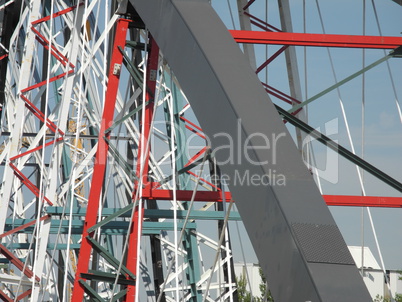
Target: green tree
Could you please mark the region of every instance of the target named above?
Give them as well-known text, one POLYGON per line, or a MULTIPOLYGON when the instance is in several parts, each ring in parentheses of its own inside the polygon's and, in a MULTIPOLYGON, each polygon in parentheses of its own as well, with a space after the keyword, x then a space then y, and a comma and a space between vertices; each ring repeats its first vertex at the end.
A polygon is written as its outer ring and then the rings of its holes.
POLYGON ((236 276, 236 280, 238 296, 240 302, 251 302, 252 298, 251 294, 247 289, 247 283, 246 276, 242 274, 238 279, 236 276))
POLYGON ((265 276, 264 276, 261 268, 259 268, 259 273, 262 281, 259 287, 260 288, 261 296, 261 301, 265 301, 272 302, 274 301, 270 291, 267 286, 267 282, 265 276))
POLYGON ((388 298, 384 298, 383 296, 377 295, 375 299, 374 298, 373 302, 390 302, 392 301, 388 298))
MULTIPOLYGON (((395 301, 398 302, 402 302, 402 294, 400 294, 396 293, 395 297, 395 301)), ((397 271, 399 275, 398 280, 402 280, 402 271, 400 270, 398 271, 397 271)))
POLYGON ((260 297, 256 296, 253 297, 249 291, 247 289, 247 281, 246 276, 242 274, 238 279, 236 276, 236 281, 238 294, 239 302, 263 302, 267 301, 268 302, 272 302, 274 301, 271 295, 271 293, 267 286, 266 278, 264 276, 260 267, 259 269, 259 273, 262 281, 259 286, 260 292, 260 297))
MULTIPOLYGON (((373 302, 391 302, 391 299, 389 298, 384 298, 383 296, 377 295, 373 302)), ((395 302, 402 302, 402 294, 395 293, 395 302)), ((402 280, 402 271, 397 271, 399 275, 398 279, 401 280, 402 280)))

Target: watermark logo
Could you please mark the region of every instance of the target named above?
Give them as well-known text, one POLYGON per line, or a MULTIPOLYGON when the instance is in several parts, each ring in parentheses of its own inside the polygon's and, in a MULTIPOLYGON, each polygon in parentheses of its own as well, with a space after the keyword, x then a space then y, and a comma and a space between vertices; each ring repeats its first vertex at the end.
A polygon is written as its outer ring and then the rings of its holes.
MULTIPOLYGON (((311 171, 322 179, 334 184, 338 183, 339 178, 339 156, 338 152, 327 147, 325 149, 325 154, 319 153, 314 154, 317 158, 317 162, 310 152, 312 144, 319 139, 315 137, 310 135, 305 137, 303 141, 303 150, 304 154, 303 159, 306 165, 311 171)), ((324 131, 319 127, 314 130, 320 132, 331 139, 337 144, 337 140, 332 137, 338 134, 339 127, 338 123, 338 119, 333 119, 333 120, 326 122, 324 131)))
MULTIPOLYGON (((210 146, 213 140, 217 145, 211 154, 218 166, 231 165, 239 166, 232 175, 223 174, 219 177, 222 184, 232 184, 242 186, 286 186, 286 176, 280 172, 280 167, 277 166, 278 158, 281 154, 281 141, 289 136, 288 132, 272 133, 266 134, 257 132, 246 135, 243 130, 240 118, 234 130, 229 133, 221 132, 213 134, 209 137, 196 129, 189 134, 187 130, 162 121, 153 123, 153 130, 150 134, 148 143, 144 138, 139 138, 136 143, 129 143, 136 148, 133 153, 138 155, 126 160, 126 165, 135 167, 138 163, 138 157, 149 161, 151 157, 165 175, 168 175, 175 160, 175 165, 182 168, 191 161, 201 160, 206 156, 199 151, 205 152, 206 146, 210 146), (253 166, 265 166, 265 174, 257 174, 254 169, 247 168, 253 166), (144 156, 148 151, 152 152, 152 157, 144 156), (172 144, 172 133, 174 133, 174 140, 172 144), (174 132, 171 127, 175 127, 174 132), (172 152, 173 145, 175 146, 172 152)), ((317 136, 306 135, 303 141, 303 159, 308 169, 330 183, 338 183, 338 153, 328 148, 316 155, 318 159, 317 163, 312 159, 311 146, 316 143, 317 136)), ((331 138, 338 133, 338 120, 334 119, 326 123, 324 131, 317 127, 315 134, 320 132, 331 138)), ((119 154, 127 153, 127 144, 121 144, 116 146, 119 154)), ((204 179, 208 178, 208 168, 203 173, 204 179)), ((212 179, 208 180, 212 183, 217 183, 212 179)))
POLYGON ((209 182, 214 183, 220 182, 225 185, 232 184, 235 186, 286 186, 286 178, 284 174, 278 172, 274 169, 268 169, 268 173, 264 174, 253 173, 247 169, 241 172, 235 169, 234 176, 230 177, 228 174, 214 175, 209 178, 208 176, 206 177, 209 182))

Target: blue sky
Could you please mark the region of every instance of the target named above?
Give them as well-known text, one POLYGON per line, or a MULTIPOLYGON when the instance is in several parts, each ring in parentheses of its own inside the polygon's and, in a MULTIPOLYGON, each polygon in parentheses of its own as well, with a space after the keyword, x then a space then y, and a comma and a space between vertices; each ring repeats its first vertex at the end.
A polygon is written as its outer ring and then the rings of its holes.
MULTIPOLYGON (((308 109, 310 125, 324 129, 327 122, 336 120, 338 125, 337 133, 331 137, 350 150, 351 146, 349 142, 339 100, 339 93, 342 99, 356 152, 360 157, 364 148, 364 158, 371 163, 402 182, 402 125, 395 101, 395 96, 402 99, 402 58, 393 58, 388 60, 395 86, 394 91, 386 62, 366 72, 364 86, 364 124, 362 119, 363 81, 361 76, 341 87, 339 92, 335 91, 310 104, 308 109)), ((320 92, 335 83, 327 50, 323 48, 309 48, 297 47, 298 64, 304 100, 320 92)), ((402 218, 402 209, 371 209, 376 231, 385 263, 387 269, 402 269, 402 218)), ((363 35, 363 1, 344 1, 320 1, 319 5, 326 33, 335 34, 363 35)), ((362 208, 331 207, 331 210, 348 245, 360 245, 363 237, 365 243, 378 258, 366 210, 362 221, 362 208)), ((390 0, 388 1, 365 1, 366 9, 366 35, 379 35, 375 14, 376 11, 383 36, 402 36, 402 7, 390 0)), ((343 159, 339 159, 337 167, 338 181, 334 184, 322 180, 323 194, 352 195, 360 195, 361 191, 355 166, 343 159)), ((308 33, 323 33, 315 0, 305 0, 306 15, 303 17, 303 1, 290 0, 293 26, 295 32, 302 32, 305 26, 308 33)), ((363 51, 359 49, 330 49, 335 71, 338 82, 363 67, 363 51)), ((285 92, 289 91, 284 59, 282 56, 269 65, 268 73, 262 72, 262 81, 268 74, 268 83, 276 88, 285 92)), ((276 1, 263 1, 257 0, 250 8, 252 14, 264 20, 268 17, 268 23, 280 28, 279 15, 276 1)), ((402 196, 401 194, 364 172, 364 184, 367 195, 378 196, 402 196)), ((212 0, 212 4, 228 27, 233 28, 227 1, 212 0)), ((368 65, 384 56, 384 50, 365 50, 365 64, 368 65)), ((313 150, 320 166, 325 162, 326 150, 322 146, 313 150)), ((266 46, 258 46, 256 50, 258 62, 262 62, 265 55, 266 46)), ((236 1, 229 1, 233 18, 237 19, 236 1)), ((267 52, 272 55, 278 47, 270 46, 267 52)), ((234 29, 239 29, 237 21, 234 29)), ((274 100, 277 104, 285 105, 274 100)))

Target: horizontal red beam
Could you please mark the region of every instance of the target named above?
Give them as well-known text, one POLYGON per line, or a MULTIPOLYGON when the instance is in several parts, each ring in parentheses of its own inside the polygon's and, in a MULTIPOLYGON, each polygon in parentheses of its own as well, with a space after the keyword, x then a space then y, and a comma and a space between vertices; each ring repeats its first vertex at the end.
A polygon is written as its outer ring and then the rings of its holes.
POLYGON ((337 195, 323 195, 324 199, 329 206, 344 206, 367 207, 375 207, 398 208, 402 208, 402 197, 388 197, 366 196, 359 196, 337 195))
MULTIPOLYGON (((343 206, 366 207, 377 207, 400 208, 402 207, 402 197, 388 197, 366 196, 335 195, 323 195, 324 200, 328 206, 343 206)), ((150 187, 143 188, 142 197, 146 199, 161 200, 173 200, 173 190, 155 189, 151 190, 150 187)), ((194 201, 217 202, 222 202, 223 200, 221 191, 197 191, 195 196, 194 201)), ((190 201, 193 193, 193 190, 176 190, 176 200, 181 201, 190 201)), ((225 201, 230 202, 232 197, 230 192, 225 192, 225 201)))
MULTIPOLYGON (((173 200, 173 190, 168 190, 158 189, 152 190, 148 187, 143 189, 142 193, 142 197, 146 199, 165 200, 173 200)), ((197 191, 195 195, 194 201, 217 202, 222 202, 223 200, 222 191, 197 191)), ((189 201, 192 199, 193 191, 191 190, 176 190, 176 200, 181 201, 189 201)), ((228 203, 231 200, 231 196, 230 192, 225 192, 225 199, 228 203)))
POLYGON ((361 48, 386 49, 394 49, 402 45, 402 37, 363 36, 351 35, 341 35, 319 34, 296 33, 278 32, 230 30, 230 32, 234 38, 238 43, 257 44, 269 44, 286 45, 309 46, 332 47, 361 48))

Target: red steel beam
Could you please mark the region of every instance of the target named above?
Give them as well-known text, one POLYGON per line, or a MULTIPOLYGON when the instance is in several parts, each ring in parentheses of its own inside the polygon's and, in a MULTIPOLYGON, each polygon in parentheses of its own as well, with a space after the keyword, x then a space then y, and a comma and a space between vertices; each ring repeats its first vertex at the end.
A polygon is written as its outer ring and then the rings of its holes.
POLYGON ((17 297, 16 301, 19 301, 28 296, 31 295, 32 291, 32 289, 28 289, 28 290, 24 292, 17 297))
MULTIPOLYGON (((323 197, 328 206, 343 206, 368 207, 402 208, 402 197, 392 197, 370 196, 333 195, 323 195, 323 197)), ((142 194, 144 198, 158 200, 173 200, 173 191, 160 189, 155 190, 148 186, 143 189, 142 194)), ((194 201, 215 202, 223 202, 222 191, 197 191, 195 195, 194 201)), ((193 194, 193 190, 176 190, 176 199, 180 201, 190 201, 193 194)), ((225 200, 229 203, 232 197, 230 192, 225 192, 225 200)))
POLYGON ((186 122, 187 123, 188 123, 192 126, 197 129, 201 132, 203 132, 202 128, 201 128, 189 120, 185 118, 182 116, 181 115, 180 119, 186 122))
POLYGON ((0 291, 0 299, 1 297, 2 301, 9 302, 13 302, 14 300, 9 297, 6 293, 1 290, 0 291))
POLYGON ((255 0, 252 0, 248 1, 248 2, 243 8, 243 10, 246 10, 251 4, 255 2, 255 0))
POLYGON ((229 31, 238 43, 255 44, 267 44, 286 45, 309 46, 332 47, 361 48, 384 49, 394 49, 402 45, 402 37, 392 37, 370 36, 346 35, 314 34, 302 33, 275 32, 231 30, 229 31))
POLYGON ((256 72, 257 74, 267 66, 283 52, 290 46, 288 45, 284 45, 286 46, 281 47, 276 53, 269 58, 262 64, 257 68, 256 72))
POLYGON ((267 84, 262 82, 262 84, 267 92, 268 93, 289 104, 291 104, 295 103, 299 104, 302 103, 298 100, 282 92, 267 84))
POLYGON ((37 30, 33 27, 31 27, 31 29, 36 35, 36 40, 49 51, 51 44, 51 53, 64 67, 69 63, 70 68, 75 68, 75 66, 70 62, 69 61, 67 57, 66 57, 52 44, 37 30))
POLYGON ((158 69, 159 48, 154 39, 150 36, 150 49, 149 58, 147 64, 147 71, 145 99, 148 103, 145 108, 144 117, 144 125, 142 125, 142 118, 140 118, 140 129, 142 130, 140 142, 138 148, 138 154, 137 161, 136 174, 138 178, 142 177, 142 183, 144 184, 148 182, 148 178, 150 150, 151 146, 148 143, 150 137, 152 121, 154 113, 154 99, 156 88, 156 80, 158 69))
POLYGON ((375 207, 398 208, 402 208, 402 197, 390 197, 368 196, 361 196, 339 195, 323 195, 324 199, 329 206, 343 206, 366 207, 375 207))
POLYGON ((104 132, 112 126, 114 114, 120 74, 119 72, 114 71, 114 67, 122 64, 123 56, 118 47, 125 47, 127 31, 130 20, 120 18, 117 22, 116 31, 110 66, 108 77, 108 84, 105 97, 105 101, 101 123, 101 128, 99 132, 98 145, 96 155, 92 182, 88 202, 85 220, 82 235, 82 239, 74 285, 72 300, 74 302, 82 302, 84 299, 84 288, 79 281, 83 279, 81 276, 82 272, 87 274, 92 248, 87 236, 93 236, 93 232, 88 234, 88 229, 97 223, 99 203, 102 191, 108 153, 109 147, 105 138, 109 140, 110 134, 104 132))
MULTIPOLYGON (((53 18, 53 19, 58 17, 62 15, 72 11, 76 9, 77 7, 77 5, 73 6, 72 6, 65 9, 57 12, 51 15, 49 15, 47 16, 32 22, 31 24, 33 25, 40 24, 40 23, 48 21, 53 18)), ((83 5, 83 3, 80 3, 79 6, 83 5)))
MULTIPOLYGON (((147 199, 160 200, 173 200, 173 190, 152 189, 148 186, 143 189, 142 193, 142 197, 147 199)), ((194 201, 215 202, 222 202, 223 200, 222 191, 197 191, 195 195, 194 201)), ((193 194, 193 190, 176 190, 176 200, 181 201, 190 201, 193 194)), ((225 199, 228 203, 231 199, 231 195, 230 192, 225 192, 225 199)))
POLYGON ((37 147, 30 150, 17 155, 11 158, 10 157, 10 161, 14 161, 19 158, 22 157, 23 157, 37 151, 49 146, 62 140, 64 139, 61 137, 46 143, 44 147, 43 145, 37 147))
MULTIPOLYGON (((27 223, 2 234, 0 234, 0 239, 4 237, 8 236, 20 231, 21 230, 26 228, 30 226, 35 224, 38 220, 36 219, 29 222, 27 223)), ((49 214, 44 216, 40 218, 39 218, 39 221, 42 221, 51 218, 51 214, 50 216, 49 214)))
POLYGON ((281 30, 271 25, 259 18, 258 18, 251 14, 245 11, 244 14, 250 18, 250 23, 266 31, 272 31, 281 32, 281 30))
POLYGON ((204 139, 206 139, 206 137, 201 133, 203 132, 201 128, 187 119, 182 116, 179 118, 184 121, 184 122, 189 124, 192 126, 188 126, 186 123, 185 127, 192 132, 204 139), (195 130, 198 129, 199 131, 195 130), (192 128, 193 127, 195 128, 192 128))
POLYGON ((185 166, 186 167, 188 166, 197 160, 200 156, 206 152, 206 149, 207 151, 209 147, 205 146, 192 157, 189 159, 185 166))
MULTIPOLYGON (((14 164, 10 162, 9 165, 14 171, 14 173, 29 190, 37 197, 41 196, 40 195, 40 190, 23 174, 14 164)), ((48 204, 52 206, 54 204, 45 196, 43 196, 43 200, 47 202, 48 204)))
POLYGON ((28 289, 28 290, 19 295, 16 299, 11 299, 6 293, 1 290, 0 291, 0 297, 2 300, 0 301, 10 302, 19 301, 28 296, 32 293, 32 289, 28 289))
MULTIPOLYGON (((24 100, 25 104, 25 107, 31 111, 36 117, 44 123, 46 123, 46 125, 50 131, 51 130, 54 134, 58 128, 53 122, 49 120, 49 118, 48 117, 45 121, 45 115, 31 102, 30 102, 28 98, 21 94, 20 97, 24 100)), ((60 129, 59 132, 62 135, 64 135, 60 129)))
POLYGON ((34 275, 33 271, 28 268, 28 267, 24 265, 24 263, 15 256, 11 251, 7 249, 4 245, 0 244, 0 254, 4 255, 8 260, 12 262, 14 266, 18 268, 20 271, 24 273, 24 275, 30 278, 34 276, 35 280, 39 282, 40 280, 38 276, 34 275))

